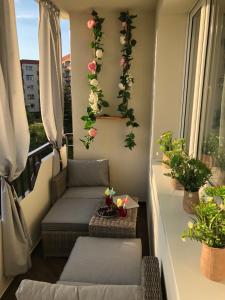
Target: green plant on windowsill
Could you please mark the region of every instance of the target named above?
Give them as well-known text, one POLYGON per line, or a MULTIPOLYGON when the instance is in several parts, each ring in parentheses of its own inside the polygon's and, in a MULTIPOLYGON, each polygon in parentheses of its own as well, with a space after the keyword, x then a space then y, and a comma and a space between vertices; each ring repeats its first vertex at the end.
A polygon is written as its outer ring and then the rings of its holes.
POLYGON ((211 172, 209 168, 205 164, 199 160, 191 157, 184 153, 178 153, 172 157, 170 162, 171 172, 164 174, 176 180, 184 187, 184 191, 183 206, 184 210, 189 213, 195 213, 195 207, 199 202, 199 197, 198 192, 201 187, 204 186, 211 176, 211 172))
POLYGON ((219 145, 219 140, 220 142, 219 136, 216 135, 211 133, 208 137, 203 143, 202 147, 202 151, 203 155, 216 155, 218 153, 219 145))
POLYGON ((188 229, 182 232, 182 239, 190 238, 189 239, 198 241, 205 244, 210 247, 219 248, 225 248, 225 204, 224 200, 218 203, 214 197, 205 197, 205 199, 201 199, 199 204, 195 207, 195 216, 192 220, 194 221, 188 223, 188 229))
POLYGON ((165 175, 169 176, 175 179, 181 184, 183 185, 185 190, 189 192, 196 192, 208 181, 211 176, 211 172, 207 166, 204 163, 197 159, 193 158, 189 156, 185 153, 179 153, 172 156, 170 165, 171 167, 171 172, 166 174, 165 175))
POLYGON ((188 229, 184 230, 182 234, 182 240, 186 242, 186 238, 202 243, 201 264, 201 270, 204 275, 210 279, 216 281, 222 281, 225 277, 225 267, 224 263, 225 259, 225 199, 224 201, 225 186, 219 188, 215 187, 216 188, 211 187, 206 189, 204 198, 202 198, 199 204, 195 208, 195 212, 196 216, 192 220, 188 222, 188 229), (218 196, 223 199, 218 203, 218 196), (207 196, 207 194, 214 196, 207 196))
POLYGON ((160 149, 163 153, 163 163, 164 163, 169 166, 170 166, 170 161, 172 157, 176 154, 181 153, 185 151, 185 144, 186 144, 184 139, 173 139, 173 133, 170 131, 166 131, 168 132, 163 133, 157 141, 157 142, 160 146, 160 149))

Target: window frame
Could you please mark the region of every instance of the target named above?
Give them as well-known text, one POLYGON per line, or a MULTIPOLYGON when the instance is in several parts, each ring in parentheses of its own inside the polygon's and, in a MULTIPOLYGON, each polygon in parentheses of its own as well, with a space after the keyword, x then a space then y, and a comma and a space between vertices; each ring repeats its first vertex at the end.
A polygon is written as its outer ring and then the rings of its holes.
POLYGON ((209 36, 210 24, 210 16, 212 4, 212 0, 199 0, 195 5, 191 11, 189 15, 188 24, 188 30, 187 47, 185 67, 185 73, 183 94, 181 126, 180 135, 185 138, 184 134, 185 132, 185 122, 188 104, 187 100, 188 90, 188 79, 191 61, 190 56, 191 52, 191 48, 193 21, 192 23, 194 17, 199 10, 201 10, 199 34, 197 55, 196 66, 196 71, 194 87, 193 106, 191 122, 190 135, 189 150, 189 154, 195 157, 197 156, 198 152, 200 129, 201 114, 203 105, 203 100, 204 84, 206 67, 209 36))

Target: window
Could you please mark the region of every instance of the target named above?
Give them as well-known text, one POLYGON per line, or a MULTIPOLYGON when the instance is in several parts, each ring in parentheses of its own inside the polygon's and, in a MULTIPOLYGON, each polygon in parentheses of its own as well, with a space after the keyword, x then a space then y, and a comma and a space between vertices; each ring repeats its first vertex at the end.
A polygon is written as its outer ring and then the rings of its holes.
POLYGON ((190 37, 189 61, 189 65, 187 77, 187 82, 186 99, 185 99, 187 104, 185 114, 184 123, 185 121, 184 135, 187 144, 187 148, 189 148, 190 138, 190 132, 192 116, 193 108, 193 101, 194 91, 196 72, 197 55, 198 51, 198 45, 199 35, 200 25, 201 11, 201 7, 198 7, 193 13, 191 17, 190 32, 190 37))
POLYGON ((216 184, 221 185, 225 184, 225 4, 224 0, 218 0, 214 6, 211 22, 210 50, 208 53, 206 66, 208 75, 205 81, 204 87, 203 106, 201 117, 201 127, 199 141, 198 153, 202 160, 211 168, 213 175, 213 182, 216 184))
POLYGON ((33 110, 35 108, 35 104, 31 104, 30 106, 33 110))
POLYGON ((26 75, 26 81, 33 81, 34 80, 34 76, 32 75, 26 75))
POLYGON ((28 94, 27 96, 28 100, 34 100, 35 98, 34 94, 28 94))
POLYGON ((184 103, 185 107, 183 117, 183 133, 186 138, 189 149, 189 153, 200 158, 213 172, 212 183, 218 185, 225 184, 225 0, 206 1, 201 0, 195 8, 195 13, 190 14, 190 23, 189 50, 187 62, 186 81, 186 86, 184 94, 184 103))
POLYGON ((34 86, 32 85, 28 85, 27 88, 28 90, 32 91, 34 88, 34 86))
POLYGON ((30 65, 26 66, 25 68, 27 71, 31 71, 32 70, 32 66, 28 66, 30 65))

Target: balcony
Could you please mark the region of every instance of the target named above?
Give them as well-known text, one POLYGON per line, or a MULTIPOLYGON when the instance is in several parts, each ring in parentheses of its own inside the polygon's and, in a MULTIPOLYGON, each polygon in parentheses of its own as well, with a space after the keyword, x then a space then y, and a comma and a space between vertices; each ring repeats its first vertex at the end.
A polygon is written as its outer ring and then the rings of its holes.
MULTIPOLYGON (((174 190, 165 174, 170 171, 161 164, 162 157, 157 140, 163 132, 172 131, 175 138, 184 138, 186 142, 185 154, 205 163, 213 175, 207 185, 225 187, 224 148, 224 50, 222 46, 225 35, 223 1, 193 0, 171 1, 139 0, 105 1, 39 0, 41 9, 39 19, 39 37, 40 59, 38 72, 40 92, 40 102, 34 115, 28 113, 31 146, 40 139, 35 130, 41 126, 40 143, 29 152, 22 173, 12 181, 5 174, 1 179, 18 202, 19 222, 24 218, 31 244, 30 251, 33 266, 14 275, 5 275, 4 257, 7 253, 5 245, 7 240, 3 230, 5 220, 2 216, 0 224, 0 294, 2 300, 17 300, 15 294, 24 278, 37 282, 37 289, 44 290, 43 286, 38 287, 39 282, 51 283, 51 289, 64 284, 69 291, 71 282, 99 284, 113 289, 117 286, 131 286, 132 291, 118 299, 131 299, 141 290, 140 300, 201 300, 222 299, 225 292, 225 281, 209 281, 200 271, 200 243, 191 242, 183 243, 180 234, 192 217, 182 210, 183 190, 174 190), (112 220, 96 215, 104 195, 103 189, 113 187, 124 202, 116 210, 122 224, 115 228, 112 220), (46 9, 50 9, 56 19, 61 19, 61 31, 65 18, 70 24, 70 55, 61 57, 60 29, 48 31, 46 9), (100 247, 97 241, 90 249, 85 243, 92 243, 90 225, 98 227, 94 238, 105 246, 100 247), (71 273, 77 280, 69 278, 67 266, 74 260, 78 263, 71 273), (139 205, 126 210, 127 194, 139 205), (83 259, 89 261, 87 275, 79 264, 83 259), (74 214, 80 220, 79 229, 70 221, 74 214), (87 22, 92 20, 102 23, 98 30, 87 22), (89 217, 89 211, 95 200, 100 200, 89 217), (98 97, 98 107, 94 106, 96 93, 98 97), (92 217, 101 219, 91 224, 92 217), (52 41, 49 32, 56 33, 52 41), (93 169, 86 167, 94 162, 93 169), (107 240, 111 240, 112 246, 107 245, 107 240), (73 195, 66 197, 68 190, 73 195), (79 251, 79 260, 75 257, 79 251), (53 223, 57 230, 51 228, 53 223), (124 254, 124 262, 120 254, 124 254)), ((4 119, 2 126, 8 130, 16 123, 15 136, 11 134, 11 141, 4 133, 3 138, 9 145, 16 136, 22 137, 14 144, 15 151, 25 152, 27 141, 23 141, 27 131, 17 129, 24 124, 24 108, 19 102, 20 97, 9 97, 9 106, 13 111, 13 118, 4 119)), ((6 64, 2 58, 13 52, 12 60, 19 59, 16 38, 14 48, 5 43, 5 47, 0 46, 0 66, 5 72, 6 64)), ((13 77, 11 82, 6 74, 3 82, 17 90, 20 80, 13 77)), ((7 14, 0 11, 0 24, 2 29, 7 14)), ((1 151, 5 157, 0 169, 9 161, 7 152, 1 151)), ((20 292, 31 289, 26 280, 20 292)), ((29 18, 30 26, 37 22, 32 13, 29 18)), ((4 106, 0 106, 0 119, 5 116, 4 106)), ((17 24, 23 16, 20 12, 16 18, 17 24)), ((8 5, 18 1, 2 0, 8 5)), ((16 66, 11 72, 19 75, 16 66)), ((75 285, 77 296, 81 289, 75 285)), ((48 26, 55 26, 59 22, 53 22, 48 26)), ((113 210, 115 206, 111 203, 109 207, 113 210)), ((0 92, 0 100, 5 99, 0 92)), ((19 238, 19 230, 14 237, 19 238)))

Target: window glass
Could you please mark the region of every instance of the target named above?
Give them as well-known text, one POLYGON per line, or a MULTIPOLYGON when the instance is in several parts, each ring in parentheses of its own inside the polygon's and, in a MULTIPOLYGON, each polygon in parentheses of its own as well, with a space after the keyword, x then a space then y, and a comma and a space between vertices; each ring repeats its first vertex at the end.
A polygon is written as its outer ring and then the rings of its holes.
POLYGON ((184 130, 184 136, 186 140, 187 148, 188 149, 189 149, 190 137, 191 125, 193 106, 194 91, 195 83, 196 71, 197 55, 198 49, 199 33, 200 25, 201 13, 201 9, 199 9, 192 18, 191 26, 190 41, 190 45, 189 62, 187 80, 186 101, 185 116, 184 125, 185 123, 184 130))
POLYGON ((225 1, 221 0, 216 3, 215 12, 211 20, 212 34, 211 50, 207 58, 207 63, 209 75, 207 82, 205 82, 204 91, 204 96, 205 106, 203 106, 201 117, 201 136, 199 146, 199 153, 202 160, 212 169, 213 177, 213 183, 220 185, 225 184, 225 1))

